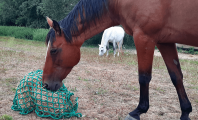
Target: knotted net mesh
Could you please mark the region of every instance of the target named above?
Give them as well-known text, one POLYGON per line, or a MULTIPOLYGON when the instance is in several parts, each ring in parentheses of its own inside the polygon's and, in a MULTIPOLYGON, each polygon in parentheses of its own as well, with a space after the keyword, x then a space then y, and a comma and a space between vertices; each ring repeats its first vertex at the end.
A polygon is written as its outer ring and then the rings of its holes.
POLYGON ((72 116, 78 117, 82 117, 82 113, 76 113, 78 106, 78 101, 77 103, 78 98, 74 98, 73 95, 74 95, 72 92, 68 91, 64 84, 63 85, 58 91, 54 92, 47 90, 43 88, 42 79, 43 70, 38 70, 32 72, 27 75, 18 83, 14 99, 13 100, 13 104, 11 108, 16 111, 20 111, 20 114, 27 114, 33 111, 35 111, 36 114, 41 117, 50 117, 54 119, 67 118, 74 117, 72 116))

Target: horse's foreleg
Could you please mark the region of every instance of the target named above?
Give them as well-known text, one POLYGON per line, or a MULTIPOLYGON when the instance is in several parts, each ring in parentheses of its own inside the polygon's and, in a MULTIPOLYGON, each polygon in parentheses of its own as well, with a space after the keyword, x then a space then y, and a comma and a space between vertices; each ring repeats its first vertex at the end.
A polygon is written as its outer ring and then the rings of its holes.
POLYGON ((140 31, 136 32, 134 32, 134 40, 136 47, 138 59, 138 67, 139 77, 140 93, 139 104, 135 110, 129 113, 129 115, 124 119, 127 120, 132 120, 136 119, 139 120, 140 118, 140 114, 145 113, 146 113, 149 108, 149 83, 151 79, 153 56, 154 52, 155 44, 152 39, 145 35, 140 31))
POLYGON ((122 40, 119 45, 120 45, 120 51, 122 54, 123 55, 122 47, 123 43, 123 40, 122 40))
POLYGON ((113 42, 113 46, 114 56, 115 58, 116 52, 116 44, 117 43, 113 42))
POLYGON ((119 56, 120 48, 119 42, 117 42, 118 49, 118 53, 117 56, 119 56))
POLYGON ((108 56, 109 50, 109 42, 107 42, 107 46, 106 47, 107 51, 106 58, 108 56))
POLYGON ((192 107, 190 102, 185 91, 183 84, 183 75, 181 70, 179 61, 175 44, 173 43, 169 43, 171 44, 157 44, 157 46, 161 53, 166 65, 171 79, 173 84, 175 87, 179 98, 182 114, 180 118, 182 120, 189 120, 189 114, 192 110, 192 107))

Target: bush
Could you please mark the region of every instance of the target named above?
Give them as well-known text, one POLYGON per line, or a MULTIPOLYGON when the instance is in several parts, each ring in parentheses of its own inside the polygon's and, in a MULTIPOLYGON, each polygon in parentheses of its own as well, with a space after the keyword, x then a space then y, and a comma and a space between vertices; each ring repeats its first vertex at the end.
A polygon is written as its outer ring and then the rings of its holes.
POLYGON ((21 39, 26 39, 40 41, 45 41, 45 38, 49 30, 47 29, 36 29, 25 27, 8 26, 0 26, 0 35, 3 36, 9 36, 21 39))
POLYGON ((91 46, 89 45, 94 46, 99 46, 97 45, 102 43, 101 42, 103 32, 101 33, 100 33, 85 41, 83 45, 84 46, 91 46))
POLYGON ((32 28, 21 27, 9 26, 0 26, 0 35, 3 36, 9 36, 22 39, 28 39, 32 40, 33 38, 33 32, 32 34, 33 30, 32 28))
POLYGON ((23 39, 27 39, 32 40, 33 38, 33 29, 32 28, 18 27, 12 27, 12 31, 13 37, 23 39))
POLYGON ((133 37, 127 34, 125 34, 124 41, 123 40, 123 45, 128 48, 132 48, 130 47, 134 48, 135 46, 134 40, 133 37))
POLYGON ((33 40, 41 41, 45 41, 47 34, 49 31, 48 29, 36 29, 35 31, 34 29, 33 36, 33 40))

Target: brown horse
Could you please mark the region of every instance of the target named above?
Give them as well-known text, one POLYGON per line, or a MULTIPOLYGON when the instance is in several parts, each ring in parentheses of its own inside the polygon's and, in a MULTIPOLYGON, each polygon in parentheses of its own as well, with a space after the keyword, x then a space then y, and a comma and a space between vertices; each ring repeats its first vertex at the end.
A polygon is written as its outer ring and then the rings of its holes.
POLYGON ((198 0, 81 0, 69 14, 66 18, 58 22, 47 17, 47 21, 50 27, 52 28, 47 35, 46 42, 48 45, 48 49, 43 74, 43 81, 48 89, 55 91, 61 87, 63 79, 69 74, 72 69, 80 60, 80 48, 84 41, 101 32, 109 27, 117 25, 122 25, 126 32, 134 37, 135 46, 137 50, 138 62, 140 93, 139 104, 135 110, 129 113, 125 120, 139 120, 142 113, 146 113, 149 108, 149 83, 152 77, 152 64, 155 45, 161 53, 167 67, 172 82, 176 89, 179 98, 181 110, 182 111, 180 119, 183 120, 189 120, 189 114, 192 110, 191 104, 188 98, 183 85, 183 76, 180 65, 175 44, 178 43, 195 46, 198 46, 198 0))

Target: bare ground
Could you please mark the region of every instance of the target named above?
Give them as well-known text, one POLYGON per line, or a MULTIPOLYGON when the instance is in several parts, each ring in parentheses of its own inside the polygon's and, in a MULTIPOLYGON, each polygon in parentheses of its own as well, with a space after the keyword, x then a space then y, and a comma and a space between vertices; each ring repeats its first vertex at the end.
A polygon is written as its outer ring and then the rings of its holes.
MULTIPOLYGON (((133 58, 134 62, 131 64, 121 63, 125 60, 121 57, 114 59, 110 52, 110 57, 98 57, 96 48, 82 48, 82 53, 81 60, 78 65, 76 65, 66 79, 63 81, 65 85, 69 90, 74 92, 75 96, 79 98, 79 105, 78 112, 83 114, 82 120, 122 120, 130 112, 135 109, 138 104, 139 98, 139 89, 137 65, 137 60, 136 56, 131 54, 129 50, 125 50, 124 55, 133 58), (95 51, 96 55, 89 54, 88 56, 87 51, 95 51), (119 60, 121 62, 115 62, 119 60)), ((38 118, 34 112, 27 115, 21 115, 19 112, 11 110, 12 103, 15 93, 16 84, 23 78, 23 76, 30 72, 38 69, 42 69, 45 61, 46 48, 43 46, 39 46, 41 47, 19 45, 12 47, 5 47, 8 43, 0 41, 0 116, 6 114, 12 116, 14 120, 35 120, 39 119, 46 120, 52 118, 38 118), (28 46, 28 50, 22 48, 28 46)), ((180 107, 176 91, 165 68, 165 65, 159 65, 156 61, 161 61, 161 57, 155 57, 152 80, 150 83, 150 107, 147 113, 141 115, 141 120, 179 120, 181 114, 180 107)), ((193 107, 193 111, 190 115, 191 120, 198 120, 198 90, 197 86, 188 82, 189 77, 185 77, 189 75, 187 70, 184 70, 184 84, 187 93, 193 107)), ((74 117, 68 120, 78 120, 74 117)), ((194 72, 197 74, 198 70, 194 72)))

